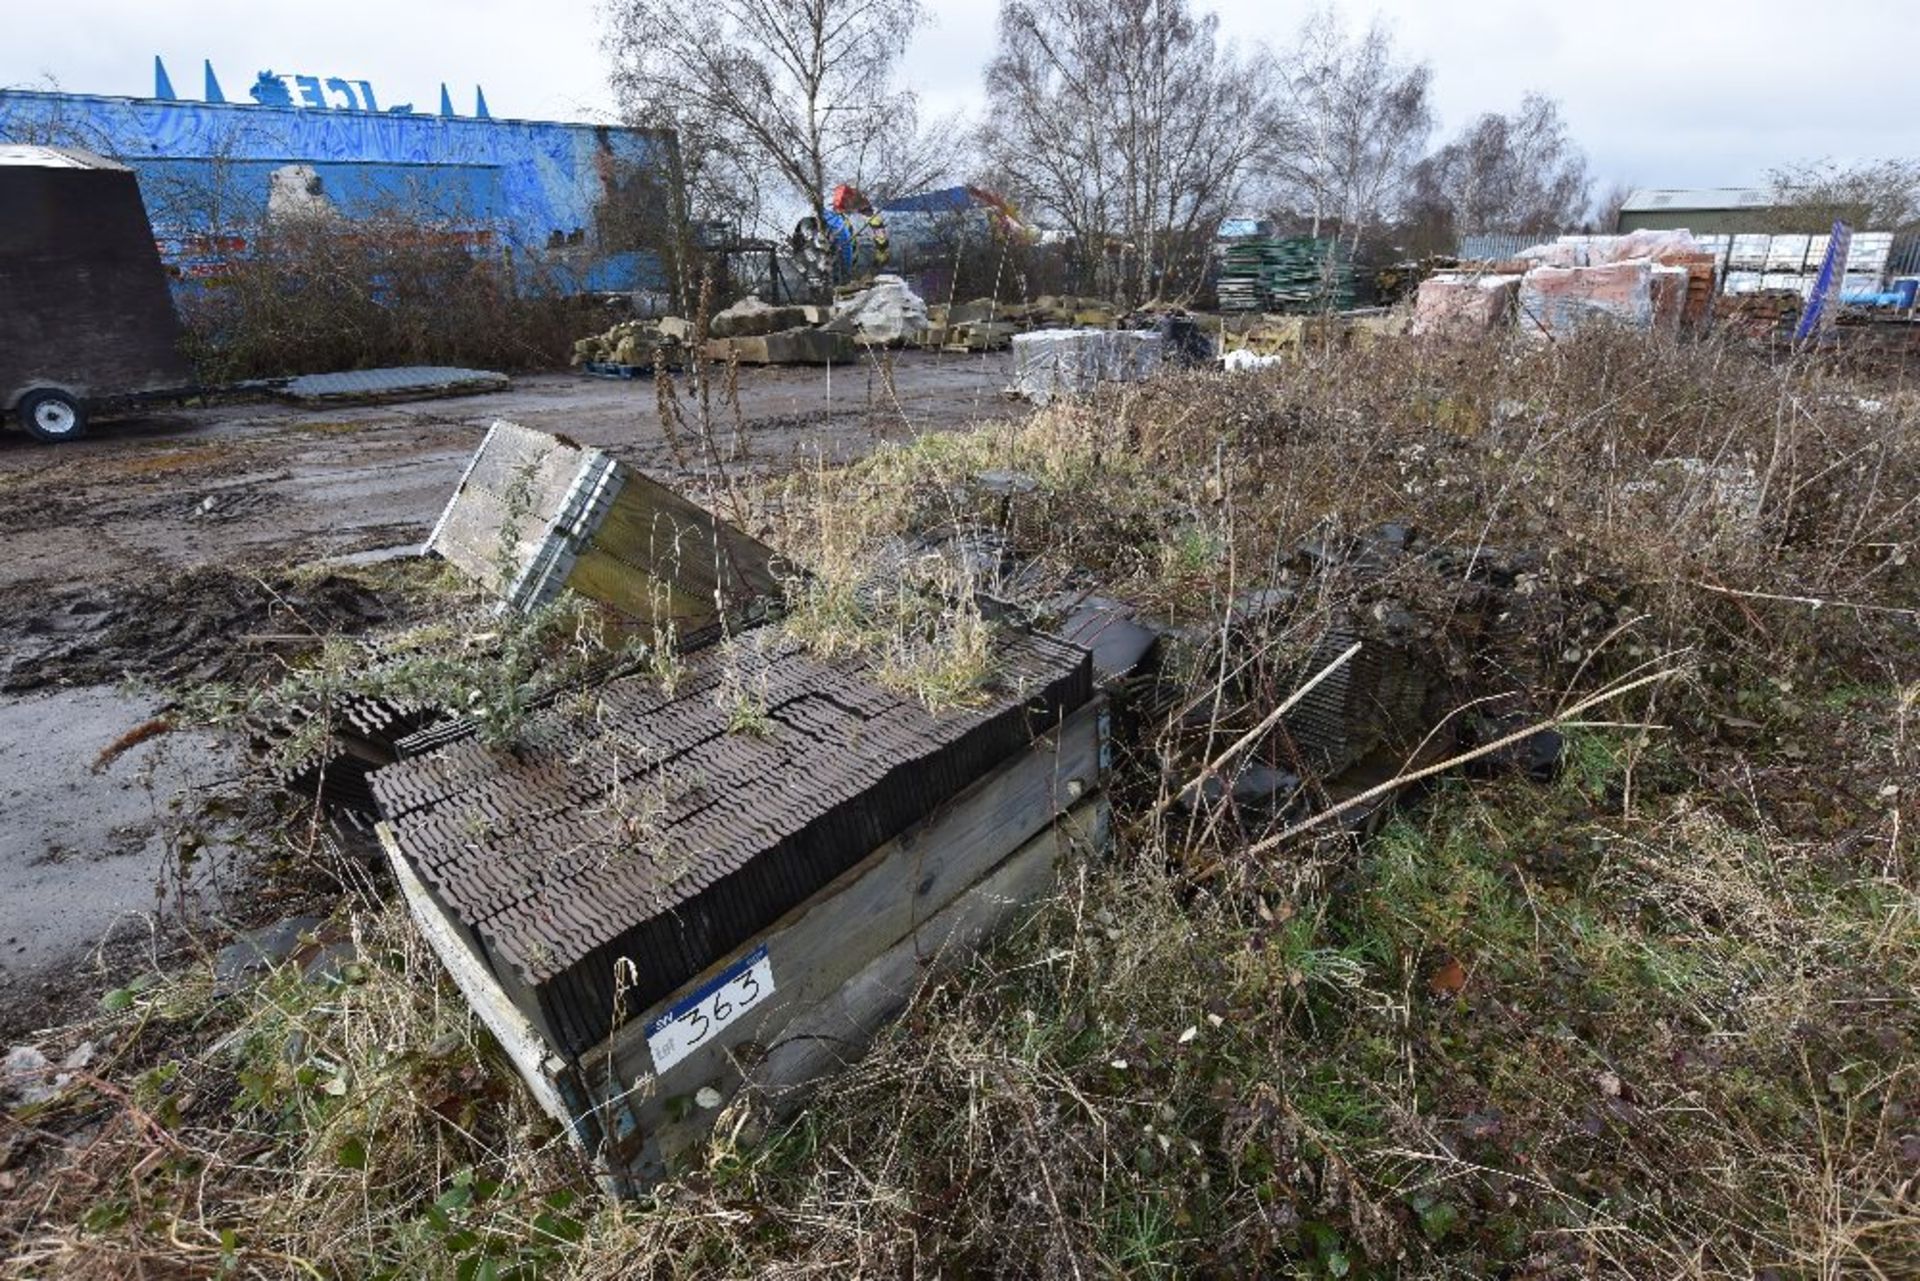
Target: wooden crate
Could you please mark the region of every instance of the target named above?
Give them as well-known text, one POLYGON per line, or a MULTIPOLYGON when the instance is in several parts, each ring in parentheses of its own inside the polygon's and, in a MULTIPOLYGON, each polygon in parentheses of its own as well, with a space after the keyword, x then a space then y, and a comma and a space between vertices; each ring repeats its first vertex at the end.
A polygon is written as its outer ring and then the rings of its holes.
POLYGON ((740 618, 778 596, 781 572, 770 549, 600 450, 497 419, 474 455, 425 546, 500 593, 515 608, 530 609, 554 600, 566 588, 607 605, 629 619, 685 635, 716 622, 721 612, 740 618))
POLYGON ((1109 818, 1103 785, 1108 753, 1106 704, 1095 699, 900 834, 886 841, 785 914, 578 1055, 563 1052, 512 997, 487 958, 418 876, 386 823, 378 829, 410 908, 455 981, 497 1038, 541 1105, 593 1159, 610 1189, 627 1195, 657 1180, 702 1141, 726 1107, 750 1091, 779 1114, 798 1106, 812 1085, 853 1058, 929 977, 955 962, 1049 891, 1060 854, 1075 842, 1105 843, 1109 818))

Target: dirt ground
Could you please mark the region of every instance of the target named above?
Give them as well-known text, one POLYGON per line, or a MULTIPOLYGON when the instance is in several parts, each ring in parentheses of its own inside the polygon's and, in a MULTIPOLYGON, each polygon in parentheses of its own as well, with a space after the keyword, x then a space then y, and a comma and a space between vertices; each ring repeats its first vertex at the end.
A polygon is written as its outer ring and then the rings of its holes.
MULTIPOLYGON (((33 603, 20 587, 101 586, 208 563, 275 565, 421 541, 490 421, 501 417, 603 448, 670 483, 678 470, 671 443, 662 430, 655 385, 548 373, 523 377, 507 392, 373 407, 299 407, 251 403, 101 422, 84 442, 50 448, 14 431, 0 432, 0 620, 33 603)), ((713 420, 727 447, 737 423, 750 466, 778 468, 821 454, 830 461, 856 456, 880 434, 895 437, 1008 414, 1006 355, 899 353, 889 372, 867 361, 849 368, 743 368, 738 375, 738 419, 722 385, 714 390, 713 420)), ((693 397, 682 387, 684 416, 698 419, 693 397)))
MULTIPOLYGON (((15 431, 0 432, 0 780, 0 1043, 58 1015, 60 1003, 113 986, 101 958, 159 937, 154 922, 186 913, 219 924, 256 924, 231 895, 237 871, 222 864, 216 894, 180 883, 173 798, 191 781, 237 774, 237 752, 201 735, 163 735, 96 769, 100 751, 165 709, 159 694, 213 679, 246 682, 291 617, 302 626, 355 630, 389 621, 391 606, 352 581, 325 574, 294 581, 286 571, 324 559, 413 547, 424 539, 488 424, 501 417, 607 449, 667 482, 696 480, 679 466, 697 447, 667 438, 654 384, 550 374, 519 378, 508 392, 379 406, 226 405, 100 422, 83 442, 44 446, 15 431)), ((1005 356, 897 355, 889 367, 741 369, 734 403, 721 372, 712 403, 716 436, 738 466, 775 471, 820 457, 842 462, 886 439, 1008 415, 1005 356)), ((698 423, 697 405, 683 388, 683 421, 698 423)))

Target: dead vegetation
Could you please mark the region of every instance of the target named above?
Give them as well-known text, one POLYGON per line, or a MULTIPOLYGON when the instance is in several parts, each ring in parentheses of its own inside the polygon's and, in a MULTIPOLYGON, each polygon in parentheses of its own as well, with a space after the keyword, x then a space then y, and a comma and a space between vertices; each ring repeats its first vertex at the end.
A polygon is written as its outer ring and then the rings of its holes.
MULTIPOLYGON (((736 1105, 700 1165, 631 1206, 598 1201, 397 909, 370 892, 345 906, 357 957, 321 983, 286 968, 263 986, 216 1001, 202 972, 141 978, 47 1050, 93 1041, 97 1057, 61 1094, 0 1121, 0 1238, 7 1276, 480 1276, 1109 1275, 1895 1277, 1920 1269, 1920 895, 1914 779, 1920 772, 1920 605, 1912 531, 1920 506, 1920 437, 1912 392, 1722 347, 1594 335, 1557 349, 1391 347, 1315 354, 1255 377, 1180 375, 972 432, 886 447, 850 469, 803 472, 732 494, 759 532, 812 571, 786 624, 813 644, 897 651, 901 679, 932 696, 964 696, 989 597, 1041 615, 1092 589, 1189 628, 1187 687, 1212 693, 1195 716, 1147 703, 1115 779, 1117 849, 1079 862, 1019 933, 917 1004, 867 1059, 783 1125, 736 1105), (1447 774, 1359 840, 1335 823, 1255 855, 1289 817, 1168 804, 1167 764, 1212 761, 1299 683, 1302 658, 1331 623, 1389 626, 1493 718, 1550 717, 1635 674, 1677 673, 1574 718, 1554 781, 1447 774), (977 623, 928 612, 929 587, 983 601, 977 623), (1419 554, 1379 555, 1380 523, 1400 525, 1419 554), (1248 593, 1285 590, 1249 624, 1248 593)), ((1284 765, 1264 737, 1245 756, 1284 765)))
POLYGON ((404 364, 464 365, 509 370, 563 367, 581 330, 603 323, 604 307, 591 297, 575 295, 542 276, 544 268, 501 247, 478 244, 413 211, 397 210, 350 222, 316 218, 245 228, 216 272, 180 295, 188 352, 205 382, 404 364))

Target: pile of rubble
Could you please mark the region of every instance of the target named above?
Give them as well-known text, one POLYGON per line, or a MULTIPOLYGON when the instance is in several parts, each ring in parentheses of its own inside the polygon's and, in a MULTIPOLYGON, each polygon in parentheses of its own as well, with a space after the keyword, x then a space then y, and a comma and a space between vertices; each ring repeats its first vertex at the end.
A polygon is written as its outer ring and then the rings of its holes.
MULTIPOLYGON (((540 1103, 616 1193, 640 1190, 701 1143, 722 1102, 749 1089, 789 1101, 841 1065, 912 996, 937 957, 960 957, 1048 890, 1067 851, 1105 842, 1107 717, 1087 651, 1008 617, 985 628, 989 670, 964 706, 936 707, 891 680, 880 648, 820 656, 780 626, 782 563, 769 548, 604 452, 502 421, 489 429, 426 546, 499 596, 500 612, 531 617, 569 591, 589 601, 610 645, 604 662, 540 693, 529 685, 510 744, 491 739, 477 714, 356 697, 307 711, 321 757, 295 785, 375 828, 416 924, 540 1103)), ((863 315, 873 324, 904 319, 897 294, 863 315)), ((779 322, 750 306, 727 325, 779 322)), ((714 341, 769 341, 787 330, 714 341)))
POLYGON ((1351 348, 1365 350, 1382 341, 1406 335, 1410 323, 1404 309, 1380 307, 1310 315, 1263 316, 1249 324, 1230 326, 1222 335, 1223 363, 1227 369, 1252 369, 1274 365, 1305 349, 1351 348))
MULTIPOLYGON (((706 360, 752 364, 827 364, 853 361, 859 348, 924 342, 930 329, 927 305, 901 277, 882 274, 858 289, 846 290, 830 307, 802 304, 770 304, 754 295, 745 296, 710 318, 700 353, 706 360)), ((634 377, 655 367, 679 368, 696 346, 695 325, 681 317, 626 321, 575 343, 574 365, 607 376, 634 377)))
POLYGON ((827 364, 851 361, 856 355, 852 339, 846 332, 825 327, 829 315, 823 308, 801 305, 772 305, 750 295, 711 317, 705 352, 707 359, 752 364, 827 364))
POLYGON ((636 319, 617 323, 605 332, 577 340, 574 347, 573 365, 591 370, 604 366, 632 368, 661 366, 672 369, 683 365, 692 336, 692 326, 684 319, 669 316, 656 319, 636 319))
POLYGON ((1004 302, 982 297, 963 303, 933 305, 927 309, 930 325, 924 341, 927 346, 956 351, 1002 350, 1009 346, 1016 335, 1042 330, 1112 329, 1118 316, 1110 302, 1090 297, 1043 295, 1031 302, 1004 302))

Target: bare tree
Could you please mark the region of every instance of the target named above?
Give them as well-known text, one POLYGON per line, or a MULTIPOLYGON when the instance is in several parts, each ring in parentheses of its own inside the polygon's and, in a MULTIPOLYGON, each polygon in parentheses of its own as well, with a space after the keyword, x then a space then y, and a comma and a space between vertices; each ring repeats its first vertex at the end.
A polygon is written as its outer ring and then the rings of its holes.
POLYGON ((865 181, 861 165, 884 154, 883 135, 913 121, 914 97, 894 84, 895 65, 923 16, 919 0, 707 0, 691 6, 666 0, 610 0, 605 45, 614 62, 612 82, 628 119, 679 130, 686 181, 697 209, 728 213, 772 231, 780 219, 820 212, 832 183, 865 181))
POLYGON ((1460 233, 1543 233, 1570 230, 1581 222, 1588 209, 1590 187, 1584 154, 1570 137, 1555 100, 1530 92, 1514 115, 1487 113, 1465 128, 1460 135, 1417 166, 1411 178, 1412 203, 1421 225, 1450 239, 1460 233))
POLYGON ((1351 40, 1337 12, 1328 7, 1317 11, 1304 23, 1294 48, 1280 59, 1281 122, 1268 153, 1268 165, 1277 185, 1276 201, 1309 223, 1314 235, 1336 227, 1357 245, 1364 234, 1397 211, 1404 178, 1423 151, 1434 121, 1428 99, 1431 71, 1425 64, 1405 64, 1396 59, 1390 35, 1377 18, 1357 40, 1351 40))
POLYGON ((1781 212, 1782 230, 1823 231, 1835 220, 1849 220, 1858 230, 1907 231, 1920 228, 1920 159, 1887 159, 1846 166, 1830 160, 1807 161, 1770 172, 1777 207, 1781 212))
POLYGON ((1618 232, 1621 213, 1626 203, 1637 188, 1632 182, 1615 181, 1605 188, 1595 202, 1591 221, 1592 231, 1603 234, 1612 234, 1618 232))
POLYGON ((879 132, 864 145, 854 169, 860 189, 877 202, 957 183, 972 165, 971 126, 958 112, 923 123, 912 112, 894 119, 893 127, 879 132))
POLYGON ((1271 120, 1270 69, 1263 58, 1242 59, 1218 38, 1216 16, 1194 14, 1187 0, 1003 0, 996 53, 986 70, 988 109, 980 141, 990 174, 1008 195, 1070 232, 1082 282, 1128 301, 1192 292, 1205 276, 1206 252, 1219 221, 1239 198, 1271 120))

